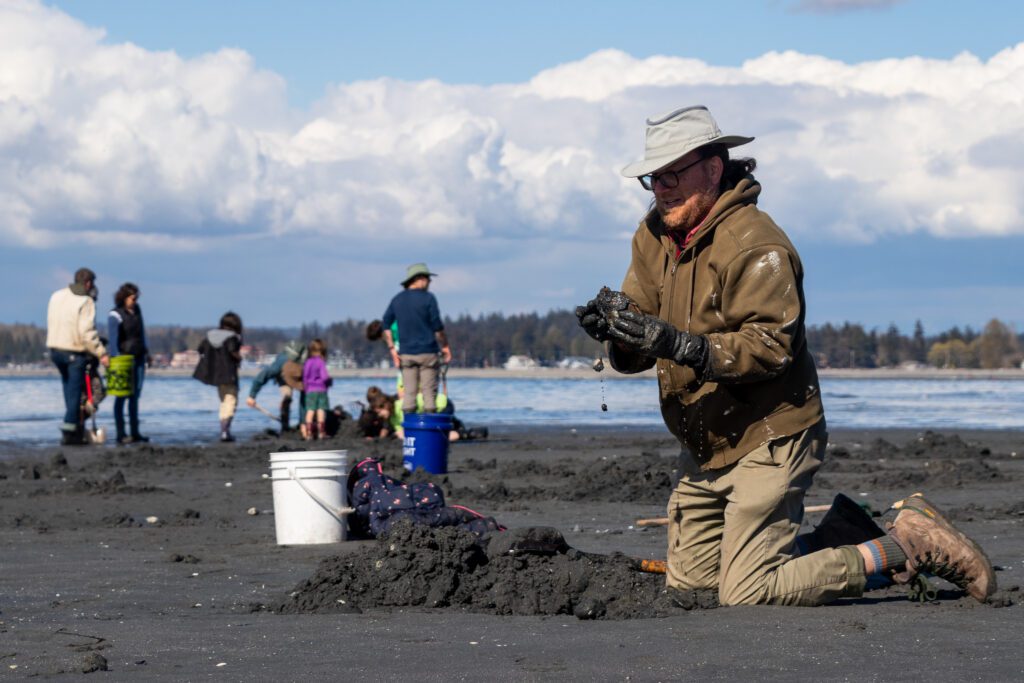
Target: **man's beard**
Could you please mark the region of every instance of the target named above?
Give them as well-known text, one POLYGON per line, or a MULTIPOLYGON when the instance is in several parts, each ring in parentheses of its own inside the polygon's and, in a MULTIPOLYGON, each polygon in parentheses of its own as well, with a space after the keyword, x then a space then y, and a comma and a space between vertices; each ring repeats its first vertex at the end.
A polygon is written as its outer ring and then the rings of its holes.
POLYGON ((688 232, 697 226, 706 217, 717 200, 718 196, 709 177, 707 184, 693 194, 682 204, 665 211, 658 205, 658 211, 665 226, 671 230, 677 231, 688 232))

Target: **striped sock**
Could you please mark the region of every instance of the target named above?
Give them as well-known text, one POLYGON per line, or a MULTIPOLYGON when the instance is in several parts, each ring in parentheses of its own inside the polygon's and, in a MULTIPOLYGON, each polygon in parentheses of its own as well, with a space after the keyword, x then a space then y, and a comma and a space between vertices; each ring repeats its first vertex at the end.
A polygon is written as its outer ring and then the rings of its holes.
POLYGON ((888 534, 860 545, 870 551, 873 567, 865 567, 865 574, 887 573, 893 570, 904 568, 907 558, 904 552, 888 534))

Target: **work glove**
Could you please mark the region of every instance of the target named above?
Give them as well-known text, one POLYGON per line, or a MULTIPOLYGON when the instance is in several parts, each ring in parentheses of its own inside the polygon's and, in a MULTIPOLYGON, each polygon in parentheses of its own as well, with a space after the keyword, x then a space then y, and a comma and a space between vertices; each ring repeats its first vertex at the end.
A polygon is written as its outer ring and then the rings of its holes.
POLYGON ((585 305, 576 307, 575 311, 579 324, 590 337, 600 342, 604 342, 609 338, 608 333, 608 324, 603 315, 598 308, 596 299, 592 299, 585 305))
POLYGON ((597 296, 589 301, 586 305, 577 307, 576 312, 580 324, 589 336, 598 341, 606 341, 609 337, 608 331, 610 322, 614 320, 620 312, 628 310, 640 311, 635 303, 624 293, 612 290, 607 287, 602 287, 597 296))
POLYGON ((679 330, 669 323, 656 317, 629 310, 620 312, 609 324, 608 335, 627 350, 651 357, 667 359, 681 365, 689 366, 697 370, 698 375, 703 374, 707 362, 708 344, 706 337, 691 334, 679 330))

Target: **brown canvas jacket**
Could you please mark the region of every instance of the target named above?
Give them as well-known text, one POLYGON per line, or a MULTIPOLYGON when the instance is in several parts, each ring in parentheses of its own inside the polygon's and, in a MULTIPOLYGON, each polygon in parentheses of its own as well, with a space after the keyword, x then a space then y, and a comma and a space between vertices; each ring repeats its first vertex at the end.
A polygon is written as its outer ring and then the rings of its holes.
MULTIPOLYGON (((783 231, 756 204, 761 185, 750 175, 720 197, 701 227, 677 259, 675 244, 655 211, 651 211, 637 229, 632 242, 632 259, 621 289, 646 313, 654 315, 692 334, 705 335, 709 342, 709 363, 702 378, 690 368, 658 358, 657 369, 665 425, 692 451, 704 470, 727 467, 760 445, 801 431, 824 419, 816 368, 806 346, 804 320, 803 270, 798 254, 783 231)), ((622 372, 636 372, 652 367, 653 359, 621 351, 611 343, 608 355, 614 368, 622 372)))

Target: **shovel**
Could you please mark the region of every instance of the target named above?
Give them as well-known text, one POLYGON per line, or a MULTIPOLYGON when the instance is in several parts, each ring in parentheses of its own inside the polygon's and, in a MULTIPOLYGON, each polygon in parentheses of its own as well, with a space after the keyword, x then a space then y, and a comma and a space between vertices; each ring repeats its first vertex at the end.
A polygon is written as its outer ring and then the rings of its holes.
POLYGON ((269 411, 261 406, 256 402, 252 407, 265 415, 271 419, 279 422, 281 421, 280 417, 274 415, 269 411))
MULTIPOLYGON (((492 556, 510 554, 523 554, 546 555, 565 554, 573 549, 558 530, 552 527, 527 527, 514 529, 492 535, 487 548, 487 555, 492 556)), ((666 570, 665 560, 656 560, 637 558, 618 554, 606 555, 575 550, 584 557, 600 562, 612 560, 625 561, 631 569, 647 573, 664 574, 666 570)))
POLYGON ((91 419, 92 429, 88 437, 89 443, 100 444, 105 443, 105 431, 101 428, 97 428, 96 419, 96 414, 98 409, 94 401, 94 396, 92 387, 91 376, 87 370, 85 380, 88 404, 92 406, 91 419))

